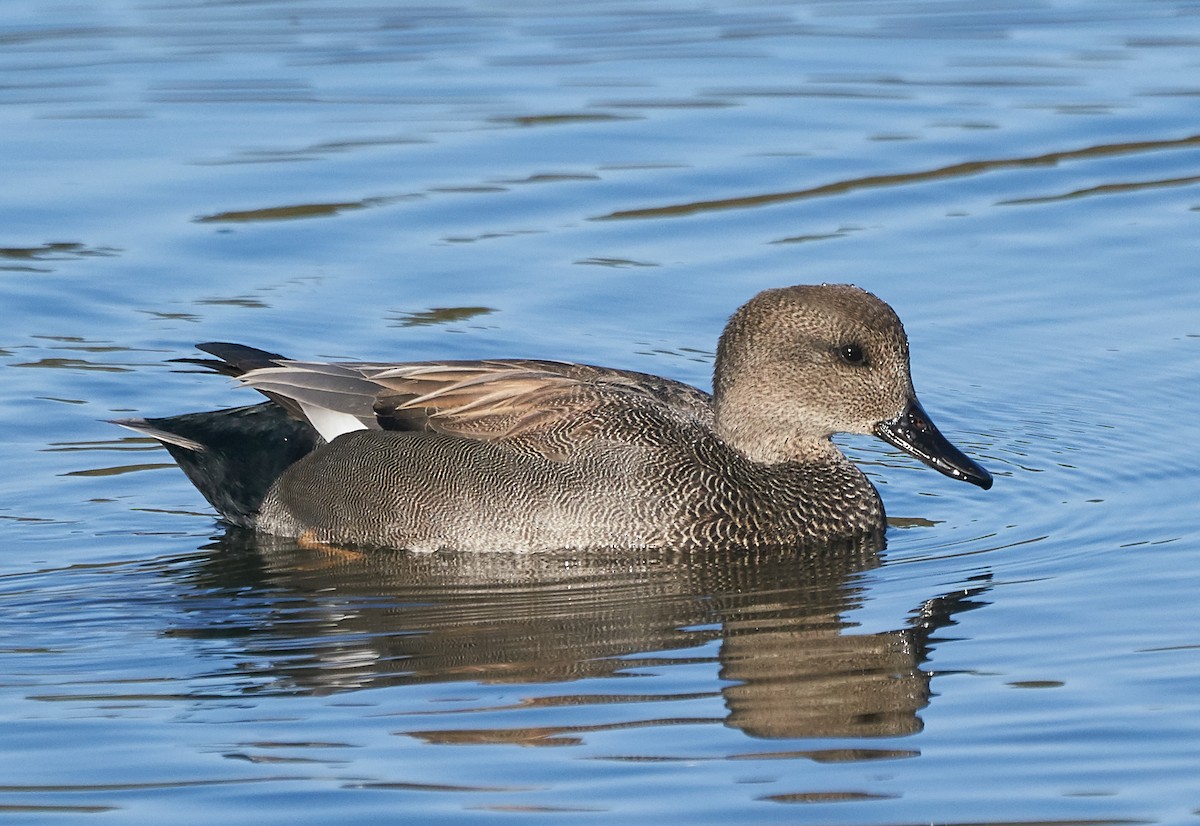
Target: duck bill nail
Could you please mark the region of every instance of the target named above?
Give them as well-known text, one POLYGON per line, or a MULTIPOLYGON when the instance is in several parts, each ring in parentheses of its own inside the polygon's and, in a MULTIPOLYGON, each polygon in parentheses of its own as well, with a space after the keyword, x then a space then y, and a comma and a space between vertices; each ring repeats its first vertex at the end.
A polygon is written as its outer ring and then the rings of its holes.
POLYGON ((942 435, 914 397, 897 417, 878 423, 875 429, 876 435, 942 473, 955 479, 972 483, 986 490, 991 487, 993 480, 989 472, 964 454, 942 435))

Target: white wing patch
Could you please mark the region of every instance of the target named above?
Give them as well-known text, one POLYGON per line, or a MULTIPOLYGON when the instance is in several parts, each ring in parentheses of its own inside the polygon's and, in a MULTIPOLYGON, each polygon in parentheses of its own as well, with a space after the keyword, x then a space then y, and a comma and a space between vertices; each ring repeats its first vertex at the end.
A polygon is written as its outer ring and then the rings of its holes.
POLYGON ((299 402, 301 408, 305 416, 311 424, 327 442, 333 441, 337 436, 358 430, 368 429, 366 425, 353 415, 299 402))

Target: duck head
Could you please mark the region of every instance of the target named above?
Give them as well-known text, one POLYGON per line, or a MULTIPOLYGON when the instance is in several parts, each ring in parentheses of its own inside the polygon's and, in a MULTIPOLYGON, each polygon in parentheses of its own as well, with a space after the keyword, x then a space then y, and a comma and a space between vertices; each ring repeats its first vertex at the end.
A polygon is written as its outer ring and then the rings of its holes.
POLYGON ((714 373, 714 402, 718 432, 726 442, 753 460, 764 462, 811 461, 834 457, 838 450, 829 439, 838 432, 876 435, 950 477, 988 489, 992 483, 991 474, 952 445, 934 425, 917 400, 910 376, 908 341, 901 322, 891 307, 870 293, 848 284, 775 288, 758 294, 733 314, 719 342, 714 373))

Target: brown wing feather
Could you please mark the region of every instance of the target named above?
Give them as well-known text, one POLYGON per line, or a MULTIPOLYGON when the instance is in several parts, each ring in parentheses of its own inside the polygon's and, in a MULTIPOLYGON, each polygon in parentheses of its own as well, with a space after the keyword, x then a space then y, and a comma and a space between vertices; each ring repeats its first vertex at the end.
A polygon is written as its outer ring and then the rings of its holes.
POLYGON ((517 440, 537 444, 537 432, 559 431, 559 441, 565 429, 578 435, 589 420, 589 414, 612 396, 612 389, 599 384, 583 382, 571 376, 514 363, 492 362, 461 366, 452 371, 445 371, 444 365, 414 366, 401 372, 393 369, 387 377, 372 377, 383 389, 377 396, 375 405, 376 415, 385 426, 400 424, 483 441, 517 440))
POLYGON ((646 374, 559 362, 515 360, 401 363, 397 364, 281 362, 278 366, 248 371, 240 380, 274 397, 284 397, 310 409, 314 407, 353 417, 364 426, 396 430, 427 430, 481 441, 504 441, 560 459, 607 415, 605 411, 629 411, 637 407, 650 414, 680 417, 711 427, 712 413, 709 396, 690 386, 646 374))

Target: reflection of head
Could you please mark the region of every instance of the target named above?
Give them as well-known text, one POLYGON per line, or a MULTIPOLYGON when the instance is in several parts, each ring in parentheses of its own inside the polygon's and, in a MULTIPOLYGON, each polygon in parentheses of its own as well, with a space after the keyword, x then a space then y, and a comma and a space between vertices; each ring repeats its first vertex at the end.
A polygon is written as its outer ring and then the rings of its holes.
POLYGON ((751 633, 742 633, 736 622, 726 622, 722 654, 722 677, 740 682, 723 690, 731 725, 757 737, 879 737, 912 734, 923 728, 917 712, 929 703, 929 674, 919 668, 926 658, 931 637, 937 630, 954 624, 953 615, 982 605, 972 599, 987 588, 985 576, 981 585, 928 600, 913 615, 906 627, 883 633, 859 635, 841 633, 845 625, 794 627, 755 627, 751 633))
POLYGON ((728 724, 754 737, 869 737, 906 735, 922 729, 916 712, 927 704, 929 675, 919 669, 916 654, 905 630, 869 635, 843 635, 835 625, 822 629, 809 626, 775 630, 757 629, 754 633, 726 635, 721 654, 723 678, 740 682, 722 690, 729 713, 728 724))

